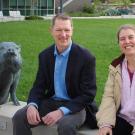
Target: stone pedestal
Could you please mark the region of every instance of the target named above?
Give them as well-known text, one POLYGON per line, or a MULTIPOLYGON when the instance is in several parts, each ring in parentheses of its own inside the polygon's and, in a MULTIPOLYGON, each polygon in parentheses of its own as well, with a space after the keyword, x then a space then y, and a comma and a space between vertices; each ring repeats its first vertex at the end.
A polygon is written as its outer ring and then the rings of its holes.
POLYGON ((13 133, 12 122, 12 118, 16 111, 21 108, 25 106, 26 104, 26 102, 20 102, 21 106, 17 106, 13 105, 13 104, 12 102, 8 102, 8 103, 1 105, 0 106, 0 135, 12 135, 13 133))
MULTIPOLYGON (((21 106, 16 106, 12 104, 14 103, 10 102, 6 103, 7 104, 0 105, 0 135, 13 135, 13 131, 12 118, 15 113, 18 109, 20 109, 26 105, 26 102, 24 102, 20 101, 21 106)), ((56 126, 51 127, 47 127, 43 125, 44 126, 39 126, 32 129, 32 135, 58 135, 57 132, 56 126)), ((87 128, 84 127, 84 128, 79 131, 78 130, 78 135, 95 135, 97 134, 97 130, 91 130, 87 128)))

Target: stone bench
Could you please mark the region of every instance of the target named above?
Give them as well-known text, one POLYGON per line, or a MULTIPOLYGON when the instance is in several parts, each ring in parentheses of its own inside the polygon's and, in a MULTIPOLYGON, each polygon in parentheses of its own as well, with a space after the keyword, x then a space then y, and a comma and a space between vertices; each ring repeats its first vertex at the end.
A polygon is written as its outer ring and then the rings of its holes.
POLYGON ((25 16, 22 16, 20 12, 21 11, 9 11, 9 16, 12 20, 17 21, 21 21, 25 20, 25 16))
MULTIPOLYGON (((19 109, 25 106, 26 104, 26 102, 21 102, 20 100, 21 106, 16 106, 14 105, 10 102, 3 105, 0 105, 0 135, 13 135, 12 120, 12 118, 15 112, 19 109)), ((39 126, 32 129, 32 135, 58 135, 56 130, 56 126, 50 127, 43 126, 39 126)), ((95 135, 97 134, 97 130, 91 130, 85 127, 83 128, 78 131, 78 135, 95 135)))

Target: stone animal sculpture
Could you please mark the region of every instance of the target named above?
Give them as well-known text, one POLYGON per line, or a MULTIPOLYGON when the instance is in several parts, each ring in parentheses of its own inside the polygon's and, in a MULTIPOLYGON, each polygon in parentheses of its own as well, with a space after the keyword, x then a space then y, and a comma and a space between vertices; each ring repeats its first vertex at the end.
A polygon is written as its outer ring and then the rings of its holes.
POLYGON ((21 67, 22 63, 22 60, 20 52, 20 47, 13 42, 1 42, 0 45, 0 105, 6 103, 8 100, 9 94, 12 102, 13 100, 14 105, 20 105, 20 104, 16 96, 16 88, 18 84, 20 76, 21 67))

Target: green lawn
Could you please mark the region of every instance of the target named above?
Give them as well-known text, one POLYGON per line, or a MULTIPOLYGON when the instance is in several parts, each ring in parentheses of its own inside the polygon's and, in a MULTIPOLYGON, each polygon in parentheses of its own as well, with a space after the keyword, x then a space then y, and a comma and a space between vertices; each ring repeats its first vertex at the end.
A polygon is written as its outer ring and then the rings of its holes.
MULTIPOLYGON (((113 58, 117 57, 120 53, 116 37, 116 32, 118 28, 121 24, 131 23, 135 24, 135 20, 133 19, 113 19, 115 20, 110 19, 106 20, 107 19, 99 20, 90 19, 88 20, 74 20, 74 30, 73 41, 82 45, 90 50, 96 57, 96 63, 97 85, 97 93, 96 100, 98 104, 100 103, 103 92, 105 82, 107 78, 108 70, 108 66, 113 58)), ((38 56, 39 52, 54 42, 53 41, 49 32, 50 20, 45 20, 47 21, 32 21, 16 22, 12 22, 0 23, 0 42, 5 41, 13 41, 21 45, 22 54, 23 62, 22 71, 20 80, 19 85, 17 89, 17 97, 21 100, 26 101, 29 91, 32 85, 35 78, 36 73, 38 64, 38 56)))

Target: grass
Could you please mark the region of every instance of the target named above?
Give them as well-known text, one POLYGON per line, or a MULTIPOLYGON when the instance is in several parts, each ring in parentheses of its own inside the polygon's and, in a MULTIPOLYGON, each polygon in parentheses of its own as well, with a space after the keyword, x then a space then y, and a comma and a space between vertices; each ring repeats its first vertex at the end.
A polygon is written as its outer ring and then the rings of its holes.
MULTIPOLYGON (((96 100, 99 105, 100 103, 104 88, 105 83, 107 78, 108 70, 108 66, 112 60, 120 54, 119 48, 117 42, 116 36, 116 32, 119 26, 123 24, 130 23, 135 24, 135 20, 131 19, 103 19, 101 20, 87 19, 85 20, 74 20, 74 31, 73 40, 77 43, 82 45, 92 52, 96 57, 96 65, 97 87, 97 91, 96 100)), ((0 42, 5 41, 11 41, 15 42, 20 45, 21 45, 21 52, 23 60, 23 64, 22 69, 21 76, 19 84, 17 88, 17 95, 18 99, 26 102, 29 91, 31 88, 36 75, 36 73, 38 66, 38 56, 39 52, 53 43, 53 40, 49 32, 49 29, 50 21, 48 20, 44 21, 34 21, 14 22, 10 22, 0 23, 0 42)))

